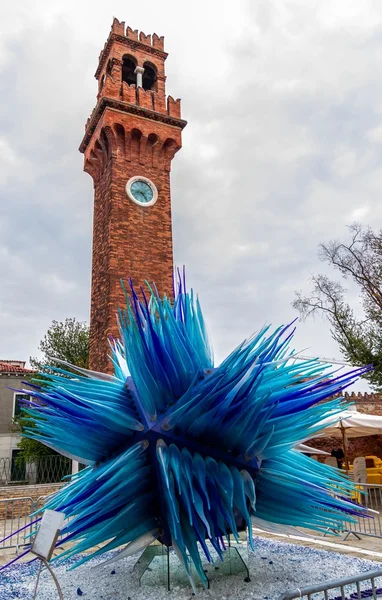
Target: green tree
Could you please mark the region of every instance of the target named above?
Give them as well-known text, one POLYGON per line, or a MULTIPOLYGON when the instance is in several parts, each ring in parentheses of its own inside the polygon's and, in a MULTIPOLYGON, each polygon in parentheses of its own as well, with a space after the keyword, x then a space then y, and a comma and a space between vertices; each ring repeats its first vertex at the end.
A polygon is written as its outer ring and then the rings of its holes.
POLYGON ((54 320, 40 343, 39 348, 43 355, 42 359, 30 358, 30 362, 33 368, 39 369, 42 366, 48 367, 54 365, 54 358, 66 361, 79 367, 88 368, 89 362, 89 327, 87 323, 78 321, 74 318, 66 318, 65 321, 59 322, 54 320))
MULTIPOLYGON (((45 367, 59 365, 59 363, 55 363, 54 359, 60 359, 80 367, 87 368, 89 363, 89 327, 87 323, 78 321, 74 318, 68 318, 61 322, 54 320, 40 343, 39 348, 43 355, 41 359, 30 358, 30 362, 33 368, 37 371, 45 367)), ((19 456, 19 460, 33 461, 43 456, 52 455, 57 453, 40 442, 23 436, 18 445, 20 451, 19 456)), ((27 415, 16 417, 12 430, 21 434, 27 427, 33 427, 33 423, 27 415)))
MULTIPOLYGON (((18 445, 20 452, 17 457, 18 462, 33 462, 42 457, 54 455, 58 453, 36 440, 25 437, 22 437, 18 445)), ((33 422, 25 416, 17 416, 14 420, 11 430, 15 433, 22 434, 27 427, 33 427, 33 422)))
POLYGON ((304 320, 310 316, 321 315, 328 320, 332 337, 337 342, 342 353, 351 364, 359 366, 373 364, 374 370, 364 376, 375 390, 382 390, 382 231, 374 232, 371 228, 355 223, 348 227, 350 236, 346 242, 335 240, 319 245, 319 257, 322 262, 331 266, 340 274, 342 281, 334 280, 323 274, 313 275, 312 280, 313 287, 310 295, 306 296, 297 291, 293 305, 304 320), (362 317, 357 316, 347 300, 348 291, 344 285, 346 281, 355 283, 359 292, 359 299, 362 311, 362 317))

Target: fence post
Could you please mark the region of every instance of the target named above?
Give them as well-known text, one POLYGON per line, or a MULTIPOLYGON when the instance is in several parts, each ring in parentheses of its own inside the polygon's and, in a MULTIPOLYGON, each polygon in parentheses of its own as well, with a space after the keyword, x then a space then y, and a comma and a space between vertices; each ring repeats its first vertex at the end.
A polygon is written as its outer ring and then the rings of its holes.
POLYGON ((37 462, 33 461, 34 462, 27 462, 26 465, 26 478, 28 482, 28 484, 36 484, 37 482, 37 471, 38 467, 37 462))

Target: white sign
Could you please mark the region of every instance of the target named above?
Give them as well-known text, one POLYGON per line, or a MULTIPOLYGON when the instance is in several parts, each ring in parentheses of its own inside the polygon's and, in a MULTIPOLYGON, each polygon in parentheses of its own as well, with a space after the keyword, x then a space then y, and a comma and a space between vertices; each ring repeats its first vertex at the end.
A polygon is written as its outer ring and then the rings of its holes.
POLYGON ((47 509, 44 513, 36 536, 32 545, 31 552, 46 560, 50 560, 57 538, 65 517, 65 513, 47 509))

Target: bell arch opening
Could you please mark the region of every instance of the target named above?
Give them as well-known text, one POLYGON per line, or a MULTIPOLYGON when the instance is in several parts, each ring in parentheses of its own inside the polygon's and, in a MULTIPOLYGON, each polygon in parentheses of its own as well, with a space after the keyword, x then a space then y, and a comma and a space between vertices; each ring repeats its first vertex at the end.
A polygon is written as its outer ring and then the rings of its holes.
POLYGON ((145 91, 150 90, 157 91, 157 71, 155 66, 152 63, 146 62, 143 64, 144 70, 142 81, 142 86, 145 91))
POLYGON ((129 55, 124 55, 122 59, 122 80, 129 85, 136 85, 137 79, 135 71, 137 64, 137 62, 135 58, 129 55))

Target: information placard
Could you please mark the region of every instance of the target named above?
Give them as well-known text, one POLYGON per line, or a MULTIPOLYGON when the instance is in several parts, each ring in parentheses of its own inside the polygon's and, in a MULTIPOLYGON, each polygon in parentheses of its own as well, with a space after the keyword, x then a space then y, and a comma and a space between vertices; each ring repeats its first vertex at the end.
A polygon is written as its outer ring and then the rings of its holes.
POLYGON ((44 513, 37 533, 31 548, 31 552, 43 559, 49 561, 51 557, 61 528, 65 517, 65 513, 47 509, 44 513))

